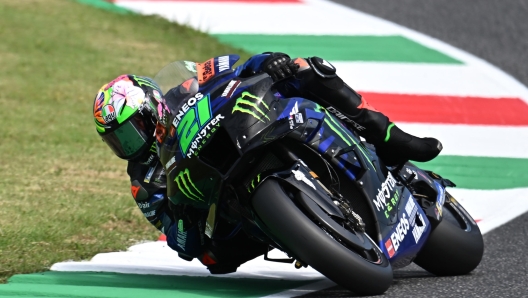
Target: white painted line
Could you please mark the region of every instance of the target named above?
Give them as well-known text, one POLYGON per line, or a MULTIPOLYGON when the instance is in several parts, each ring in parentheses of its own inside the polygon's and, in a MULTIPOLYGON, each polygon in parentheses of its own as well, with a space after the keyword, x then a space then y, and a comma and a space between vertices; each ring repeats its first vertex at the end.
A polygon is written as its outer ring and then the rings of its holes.
POLYGON ((283 298, 298 297, 309 293, 326 289, 337 285, 329 279, 325 279, 320 281, 313 283, 297 288, 289 290, 263 297, 264 298, 283 298))
MULTIPOLYGON (((78 262, 63 262, 54 264, 50 269, 54 271, 80 271, 113 272, 133 274, 173 275, 194 276, 212 276, 205 266, 195 259, 190 263, 178 257, 177 253, 168 247, 165 241, 158 241, 156 242, 148 242, 132 246, 125 252, 100 253, 93 257, 90 261, 78 262)), ((325 277, 311 267, 306 268, 296 269, 293 264, 270 262, 264 260, 262 256, 244 264, 239 267, 236 273, 220 275, 214 276, 229 278, 249 278, 295 280, 319 280, 325 277)), ((275 257, 287 257, 280 251, 275 253, 275 257)))
MULTIPOLYGON (((50 269, 54 271, 81 271, 114 272, 134 274, 172 275, 195 276, 211 276, 205 267, 198 261, 187 262, 179 258, 176 252, 169 248, 164 240, 155 242, 148 242, 132 246, 125 252, 102 253, 95 256, 91 261, 75 262, 63 262, 54 264, 50 269)), ((528 211, 528 188, 521 188, 501 190, 474 190, 450 188, 449 191, 475 219, 479 220, 478 224, 483 234, 511 220, 528 211)), ((298 280, 319 280, 325 277, 310 267, 297 269, 291 264, 269 262, 260 257, 240 266, 236 273, 214 276, 229 278, 252 278, 298 280)))
POLYGON ((337 70, 338 75, 346 82, 356 90, 386 93, 420 94, 487 97, 494 98, 503 97, 517 97, 518 93, 499 82, 485 73, 476 68, 463 65, 408 63, 354 62, 331 61, 337 70))
POLYGON ((397 34, 384 25, 380 26, 372 22, 365 15, 329 6, 322 2, 292 4, 288 3, 279 4, 227 2, 194 2, 190 1, 166 2, 131 1, 117 1, 119 6, 144 14, 157 14, 169 20, 187 25, 201 31, 213 34, 231 33, 248 34, 302 34, 325 35, 380 35, 397 34), (325 11, 323 16, 320 11, 325 11))
POLYGON ((424 124, 396 122, 396 124, 403 130, 411 134, 421 137, 434 137, 438 139, 442 142, 444 148, 440 155, 478 156, 487 157, 528 158, 528 126, 494 126, 472 125, 424 124))
MULTIPOLYGON (((506 89, 510 89, 513 93, 518 94, 519 97, 528 103, 528 88, 513 77, 486 61, 469 53, 448 44, 444 42, 421 33, 375 16, 370 15, 330 1, 324 0, 304 0, 310 4, 317 5, 322 11, 326 8, 336 10, 341 10, 343 15, 347 15, 353 18, 358 18, 358 15, 362 15, 368 19, 364 21, 370 24, 375 24, 379 28, 385 27, 387 34, 395 34, 402 35, 423 45, 441 52, 463 62, 471 67, 475 68, 480 72, 488 76, 506 89)), ((356 25, 352 21, 349 26, 356 25)))
MULTIPOLYGON (((514 78, 487 62, 477 57, 431 37, 388 21, 349 8, 343 5, 324 0, 305 0, 304 4, 279 4, 212 2, 180 2, 117 1, 118 5, 143 14, 157 14, 169 20, 188 25, 196 29, 210 33, 286 34, 345 35, 402 35, 421 44, 439 51, 463 62, 472 68, 468 76, 458 75, 457 79, 463 76, 464 80, 450 82, 463 91, 466 87, 471 90, 483 89, 482 93, 490 92, 490 96, 507 93, 523 99, 528 103, 528 89, 514 78), (317 21, 322 17, 321 11, 333 21, 330 22, 317 21), (486 81, 494 81, 491 85, 481 83, 486 81), (290 17, 294 11, 297 18, 290 17), (462 86, 465 81, 467 85, 474 84, 473 86, 462 86)), ((430 94, 437 91, 444 95, 447 91, 428 83, 433 89, 423 91, 419 84, 409 81, 408 85, 410 89, 417 88, 419 92, 430 94)), ((372 82, 365 79, 360 83, 377 85, 374 71, 370 71, 372 82)), ((389 77, 378 71, 377 75, 382 79, 389 77)), ((385 90, 389 87, 385 87, 377 91, 385 90)), ((347 71, 352 74, 354 70, 347 71)))
POLYGON ((483 234, 488 232, 512 220, 528 211, 528 188, 520 188, 500 190, 473 190, 453 188, 448 190, 472 216, 475 219, 480 219, 478 226, 483 234))
MULTIPOLYGON (((189 262, 183 260, 162 241, 144 243, 133 246, 126 252, 102 253, 95 256, 91 261, 77 262, 63 262, 54 264, 50 270, 54 271, 77 272, 113 272, 129 274, 173 275, 182 276, 212 276, 202 264, 196 260, 189 262)), ((454 188, 448 190, 478 222, 479 227, 484 234, 501 225, 528 211, 528 188, 486 191, 461 189, 454 188)), ((335 286, 336 285, 311 267, 296 269, 290 264, 268 262, 259 257, 240 266, 236 273, 213 276, 224 278, 252 278, 280 280, 305 280, 314 282, 307 285, 275 294, 265 297, 288 297, 297 296, 335 286)))

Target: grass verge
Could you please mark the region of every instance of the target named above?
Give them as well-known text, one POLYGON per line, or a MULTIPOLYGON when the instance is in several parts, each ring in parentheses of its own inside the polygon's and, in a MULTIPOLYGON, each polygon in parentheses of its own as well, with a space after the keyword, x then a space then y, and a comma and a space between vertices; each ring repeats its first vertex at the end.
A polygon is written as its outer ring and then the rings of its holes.
POLYGON ((93 97, 100 86, 122 73, 132 73, 151 76, 168 62, 181 59, 204 61, 209 57, 230 53, 238 53, 247 58, 247 54, 219 43, 209 36, 153 16, 143 16, 131 14, 117 14, 67 0, 1 0, 0 6, 0 114, 3 124, 0 130, 0 171, 2 175, 0 182, 0 283, 16 273, 28 273, 47 270, 51 264, 59 261, 88 259, 98 252, 122 250, 141 240, 155 240, 159 234, 143 217, 130 195, 125 162, 116 158, 97 136, 91 117, 93 97))

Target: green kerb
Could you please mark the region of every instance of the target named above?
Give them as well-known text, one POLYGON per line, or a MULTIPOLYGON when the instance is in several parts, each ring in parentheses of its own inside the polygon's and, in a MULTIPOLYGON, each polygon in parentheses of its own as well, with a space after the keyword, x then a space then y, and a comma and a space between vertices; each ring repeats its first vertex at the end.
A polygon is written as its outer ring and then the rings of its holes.
POLYGON ((114 13, 123 14, 131 14, 135 13, 129 10, 115 5, 105 0, 75 0, 75 1, 80 3, 85 4, 102 9, 114 12, 114 13))
POLYGON ((81 297, 120 298, 153 297, 161 298, 166 297, 192 298, 213 297, 261 297, 284 291, 288 289, 296 288, 318 280, 304 281, 292 281, 272 279, 253 279, 247 278, 241 279, 213 277, 171 276, 84 272, 46 272, 39 274, 17 275, 10 278, 8 285, 0 285, 0 297, 81 297))
POLYGON ((245 50, 252 53, 260 53, 268 51, 288 53, 291 57, 310 57, 316 55, 331 61, 363 61, 386 62, 395 62, 457 64, 463 63, 440 52, 434 50, 402 36, 353 36, 331 35, 263 35, 233 34, 218 34, 214 36, 220 41, 245 50))
POLYGON ((439 156, 432 161, 424 163, 413 162, 422 168, 434 171, 444 177, 451 180, 456 184, 458 188, 490 190, 493 189, 506 189, 513 188, 528 187, 528 159, 512 158, 482 157, 466 156, 439 156))

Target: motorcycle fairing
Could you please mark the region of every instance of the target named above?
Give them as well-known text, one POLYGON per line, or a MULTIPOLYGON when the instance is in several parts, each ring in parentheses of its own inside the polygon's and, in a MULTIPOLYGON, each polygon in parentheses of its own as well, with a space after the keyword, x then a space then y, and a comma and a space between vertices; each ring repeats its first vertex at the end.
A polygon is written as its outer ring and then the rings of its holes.
MULTIPOLYGON (((315 211, 315 213, 306 214, 322 220, 317 216, 317 212, 322 212, 337 218, 345 219, 346 217, 333 201, 331 193, 328 192, 311 173, 302 160, 297 161, 291 168, 267 174, 253 190, 257 192, 259 186, 268 179, 278 179, 282 185, 288 185, 298 190, 297 195, 292 199, 302 206, 316 204, 319 208, 308 207, 305 211, 308 210, 315 211)), ((344 227, 334 222, 328 222, 323 220, 320 222, 331 234, 348 235, 344 237, 346 244, 358 248, 369 250, 373 248, 370 244, 363 239, 344 227)), ((284 247, 273 237, 273 233, 269 233, 267 227, 260 222, 258 218, 254 218, 254 220, 261 230, 276 242, 279 246, 284 247)), ((283 248, 290 256, 294 256, 288 250, 283 248)))
MULTIPOLYGON (((167 100, 170 111, 168 118, 167 137, 158 145, 161 161, 165 166, 168 178, 167 191, 170 200, 176 205, 184 202, 202 208, 206 208, 218 199, 221 183, 229 174, 229 168, 222 172, 200 157, 200 153, 214 138, 218 131, 222 129, 226 132, 233 144, 233 149, 238 150, 237 156, 241 156, 246 152, 265 143, 291 132, 289 122, 278 118, 292 100, 279 100, 274 95, 271 78, 265 73, 248 78, 239 78, 230 69, 216 74, 215 68, 215 75, 202 81, 196 91, 196 79, 190 79, 188 88, 180 86, 167 92, 167 100), (225 92, 233 80, 237 82, 235 90, 225 92), (182 146, 182 142, 186 138, 186 146, 182 146), (200 112, 199 104, 205 108, 200 112), (206 121, 202 121, 203 114, 206 121)), ((316 127, 318 122, 306 122, 308 130, 316 127)), ((303 123, 295 123, 294 131, 303 123)), ((296 102, 302 102, 303 98, 295 98, 296 102)), ((300 117, 305 117, 303 113, 300 117)))
POLYGON ((212 58, 202 63, 196 63, 196 69, 198 82, 202 85, 206 84, 209 80, 221 73, 227 71, 232 71, 232 66, 241 58, 237 55, 225 55, 212 58))
POLYGON ((436 181, 434 181, 436 188, 438 193, 436 201, 436 205, 435 214, 437 218, 437 220, 440 220, 442 217, 442 209, 445 202, 445 196, 446 196, 445 192, 445 188, 436 181))
POLYGON ((222 178, 218 171, 195 158, 182 159, 176 171, 170 171, 167 175, 167 195, 170 201, 176 205, 183 203, 201 209, 207 209, 212 204, 218 201, 222 184, 222 178))
POLYGON ((383 237, 379 245, 388 258, 391 264, 395 268, 399 268, 409 265, 425 243, 431 230, 431 225, 426 215, 418 203, 406 187, 402 194, 398 211, 398 220, 383 237))
POLYGON ((424 198, 420 198, 419 201, 425 213, 433 226, 437 225, 442 219, 442 211, 446 196, 445 186, 446 180, 437 175, 413 166, 409 163, 406 164, 399 173, 405 179, 410 179, 409 184, 416 190, 418 194, 427 196, 424 198))
MULTIPOLYGON (((307 143, 340 168, 351 181, 356 181, 358 187, 363 194, 375 215, 380 244, 384 251, 389 257, 389 249, 385 246, 394 240, 390 238, 406 220, 409 232, 397 243, 398 249, 391 252, 391 261, 398 266, 407 265, 423 245, 431 228, 427 218, 407 188, 397 182, 390 172, 382 170, 377 158, 370 154, 370 150, 362 146, 358 137, 350 131, 329 113, 325 113, 325 117, 318 132, 307 143), (404 208, 409 202, 413 203, 414 208, 407 212, 404 208), (412 236, 407 234, 417 235, 412 236)), ((317 111, 323 112, 323 109, 316 107, 317 111)), ((347 198, 351 200, 363 198, 347 198)), ((304 104, 303 109, 307 110, 304 104)))
MULTIPOLYGON (((376 195, 370 186, 382 185, 384 176, 376 159, 355 134, 349 131, 339 120, 315 103, 301 98, 277 99, 272 88, 272 81, 266 73, 248 78, 238 78, 232 71, 228 70, 213 76, 200 84, 197 92, 181 93, 184 99, 180 106, 171 107, 172 117, 178 114, 187 100, 199 93, 210 100, 211 112, 210 118, 218 119, 218 127, 223 127, 241 156, 245 153, 267 142, 286 135, 304 142, 313 148, 341 169, 351 181, 355 181, 367 198, 375 198, 376 195), (239 81, 235 90, 226 93, 229 83, 234 80, 239 81)), ((176 153, 176 162, 179 166, 177 172, 168 167, 168 196, 175 205, 184 201, 193 205, 206 208, 218 199, 223 177, 228 173, 220 173, 213 167, 205 163, 199 158, 199 154, 184 157, 180 147, 165 141, 165 154, 162 153, 162 162, 168 166, 170 162, 167 157, 176 153)), ((401 221, 395 222, 402 215, 401 202, 396 199, 394 209, 401 211, 397 215, 385 216, 385 210, 375 210, 372 199, 368 199, 371 209, 378 212, 377 228, 381 239, 385 239, 401 221)), ((217 131, 209 131, 211 135, 204 139, 202 146, 207 146, 209 141, 214 137, 217 131)), ((389 193, 407 195, 396 188, 395 192, 389 193)), ((194 119, 197 124, 201 119, 194 119)), ((193 80, 191 87, 196 84, 193 80)))
MULTIPOLYGON (((304 118, 318 123, 317 129, 312 129, 309 131, 301 131, 300 135, 295 134, 301 130, 295 130, 288 136, 296 138, 305 143, 324 156, 344 172, 347 177, 353 181, 365 170, 360 163, 361 158, 368 159, 370 163, 370 157, 367 152, 361 147, 359 138, 352 133, 341 123, 319 105, 311 101, 304 99, 298 103, 299 111, 304 118), (356 150, 344 150, 355 146, 356 150)), ((298 102, 298 99, 290 99, 289 106, 292 106, 292 101, 298 102)), ((309 122, 302 127, 308 127, 311 123, 309 122)), ((286 113, 280 116, 286 118, 286 113)))

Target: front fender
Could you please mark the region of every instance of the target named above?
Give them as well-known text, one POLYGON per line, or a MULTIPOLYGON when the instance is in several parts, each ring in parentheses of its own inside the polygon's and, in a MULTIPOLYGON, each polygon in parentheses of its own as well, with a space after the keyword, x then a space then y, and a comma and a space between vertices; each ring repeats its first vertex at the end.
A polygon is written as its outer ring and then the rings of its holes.
POLYGON ((317 179, 313 177, 309 170, 302 161, 295 163, 290 169, 283 171, 273 173, 264 178, 263 181, 272 177, 279 180, 282 186, 289 186, 300 192, 304 193, 306 197, 310 199, 328 214, 335 217, 343 219, 346 218, 341 211, 338 206, 335 205, 330 194, 324 188, 317 179))

